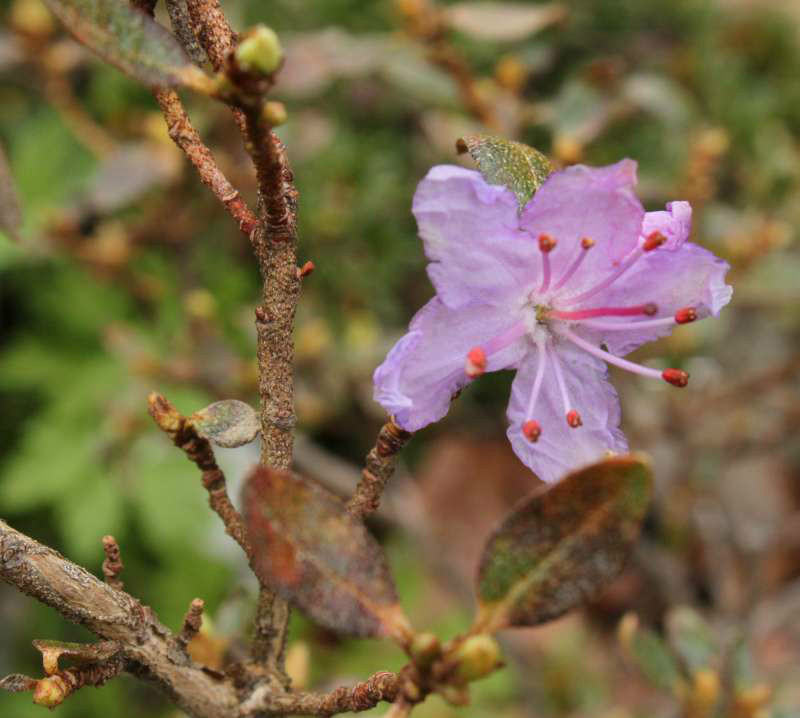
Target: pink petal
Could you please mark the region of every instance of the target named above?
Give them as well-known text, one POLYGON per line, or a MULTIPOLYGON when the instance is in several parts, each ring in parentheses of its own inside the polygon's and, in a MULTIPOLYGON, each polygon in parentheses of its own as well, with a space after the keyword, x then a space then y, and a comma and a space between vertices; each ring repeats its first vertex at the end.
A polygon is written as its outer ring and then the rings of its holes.
POLYGON ((550 254, 554 282, 558 283, 559 278, 581 251, 580 242, 585 236, 594 241, 594 247, 589 250, 580 270, 568 284, 569 294, 576 294, 593 285, 619 261, 637 246, 645 212, 633 189, 636 183, 636 163, 631 160, 623 160, 616 164, 599 168, 577 165, 552 174, 537 192, 521 214, 521 226, 535 238, 545 233, 556 240, 557 246, 550 254))
MULTIPOLYGON (((629 306, 654 302, 658 308, 655 317, 642 316, 642 320, 663 317, 672 317, 680 308, 695 307, 699 319, 717 315, 730 300, 734 289, 725 283, 725 276, 730 267, 726 262, 707 250, 691 242, 685 242, 677 249, 666 251, 662 248, 647 253, 621 278, 604 292, 587 301, 587 305, 604 306, 629 306)), ((588 331, 577 325, 574 330, 597 343, 605 343, 609 351, 620 356, 627 354, 642 344, 670 334, 676 325, 646 329, 633 329, 622 331, 588 331)), ((635 326, 635 320, 626 323, 635 326)))
POLYGON ((507 415, 510 424, 507 435, 517 456, 542 480, 549 483, 555 482, 574 469, 601 459, 607 451, 627 452, 627 442, 619 428, 620 408, 617 393, 609 381, 605 363, 567 344, 562 344, 548 346, 548 352, 557 351, 568 391, 583 422, 582 426, 575 428, 568 426, 562 401, 550 361, 546 370, 543 388, 531 417, 526 416, 529 399, 535 377, 537 361, 535 352, 529 352, 520 364, 513 385, 507 415), (534 418, 541 426, 541 434, 537 442, 532 443, 522 435, 521 427, 528 418, 534 418))
MULTIPOLYGON (((470 350, 505 332, 517 320, 510 308, 485 305, 473 305, 455 309, 448 307, 436 296, 426 304, 413 318, 408 332, 392 349, 384 362, 374 373, 374 397, 403 429, 415 431, 443 417, 447 413, 453 394, 469 382, 464 370, 466 357, 470 350)), ((488 357, 487 372, 515 366, 529 348, 529 340, 522 338, 488 357)))
POLYGON ((430 264, 428 274, 442 301, 453 308, 472 303, 504 303, 510 295, 520 293, 538 270, 537 253, 530 237, 519 229, 519 220, 515 195, 505 187, 487 184, 479 172, 455 166, 441 165, 432 168, 418 186, 412 207, 430 264))

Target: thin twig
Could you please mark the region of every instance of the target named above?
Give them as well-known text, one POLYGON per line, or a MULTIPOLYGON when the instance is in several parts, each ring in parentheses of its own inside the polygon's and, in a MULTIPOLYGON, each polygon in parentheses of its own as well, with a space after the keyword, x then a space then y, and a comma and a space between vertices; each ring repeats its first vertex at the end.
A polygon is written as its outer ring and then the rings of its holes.
POLYGON ((112 535, 106 535, 102 540, 105 557, 102 566, 103 573, 107 584, 119 590, 123 589, 123 583, 119 575, 125 567, 121 560, 120 550, 116 540, 112 535))
POLYGON ((366 458, 366 465, 362 472, 362 478, 347 506, 348 512, 353 516, 362 519, 376 511, 380 504, 380 499, 387 483, 395 471, 397 460, 397 455, 410 439, 412 434, 402 429, 391 420, 380 429, 375 445, 366 458))

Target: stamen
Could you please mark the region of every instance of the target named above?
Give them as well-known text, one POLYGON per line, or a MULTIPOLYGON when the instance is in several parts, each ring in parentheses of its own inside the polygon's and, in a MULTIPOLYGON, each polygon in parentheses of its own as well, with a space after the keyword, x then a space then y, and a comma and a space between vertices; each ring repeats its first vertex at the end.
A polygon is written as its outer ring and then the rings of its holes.
POLYGON ((527 420, 522 427, 522 432, 526 439, 527 439, 532 443, 536 443, 541 435, 541 427, 538 421, 532 420, 527 420))
POLYGON ((538 292, 545 292, 549 287, 551 276, 551 269, 550 265, 549 254, 556 246, 556 241, 549 235, 543 234, 538 237, 539 246, 542 256, 542 282, 538 292))
POLYGON ((525 415, 527 418, 522 427, 523 434, 530 442, 536 442, 541 434, 541 428, 538 422, 532 419, 533 410, 536 403, 542 386, 547 360, 546 344, 542 341, 537 341, 536 346, 538 350, 538 359, 539 361, 535 378, 525 415))
POLYGON ((661 246, 666 241, 666 237, 659 231, 655 231, 647 236, 642 246, 643 252, 649 252, 654 250, 661 246))
MULTIPOLYGON (((679 370, 668 370, 662 371, 646 367, 640 365, 618 357, 603 350, 580 337, 565 327, 559 327, 560 334, 579 347, 585 350, 590 354, 618 367, 639 375, 651 378, 663 379, 672 383, 671 379, 667 379, 666 373, 679 370)), ((670 373, 669 377, 674 377, 670 373)))
POLYGON ((698 318, 697 315, 696 309, 692 307, 687 307, 678 310, 674 316, 675 322, 679 324, 684 324, 694 322, 698 318))
POLYGON ((630 252, 627 256, 609 276, 598 284, 582 293, 573 297, 567 299, 568 304, 576 304, 582 302, 607 288, 612 284, 634 264, 646 251, 640 246, 630 252))
POLYGON ((520 321, 513 325, 508 329, 491 339, 482 346, 476 346, 468 352, 465 362, 465 374, 472 379, 479 377, 486 371, 488 358, 511 344, 525 334, 526 330, 524 322, 520 321))
POLYGON ((677 321, 672 317, 651 320, 626 322, 611 322, 592 320, 580 321, 580 325, 586 327, 600 330, 621 331, 656 328, 675 325, 677 321))
POLYGON ((567 422, 571 428, 577 428, 583 424, 579 413, 572 408, 572 403, 570 400, 562 370, 558 356, 555 351, 553 354, 553 365, 559 390, 561 395, 567 422))
POLYGON ((669 383, 677 387, 681 388, 685 387, 688 383, 689 376, 688 373, 682 370, 670 368, 672 369, 667 369, 662 372, 662 378, 669 383))
POLYGON ((587 255, 589 250, 595 245, 595 241, 585 236, 580 242, 581 250, 576 258, 558 282, 554 285, 553 290, 557 290, 564 286, 574 275, 587 255))
POLYGON ((645 304, 628 307, 603 307, 581 310, 570 311, 552 310, 548 311, 547 316, 551 318, 566 320, 579 320, 607 316, 638 316, 643 315, 652 316, 656 314, 658 310, 656 303, 649 302, 645 304))
POLYGON ((571 410, 567 413, 566 418, 568 425, 572 428, 577 428, 583 425, 582 419, 579 413, 575 410, 571 410))
POLYGON ((478 346, 469 351, 465 363, 465 374, 471 379, 477 378, 485 372, 487 364, 487 358, 484 349, 478 346))

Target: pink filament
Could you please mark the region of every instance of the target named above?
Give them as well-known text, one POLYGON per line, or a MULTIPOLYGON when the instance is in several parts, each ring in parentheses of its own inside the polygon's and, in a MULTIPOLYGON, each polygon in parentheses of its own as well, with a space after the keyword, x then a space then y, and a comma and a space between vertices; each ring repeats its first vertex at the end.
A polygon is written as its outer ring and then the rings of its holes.
POLYGON ((551 275, 551 269, 549 257, 549 250, 547 251, 542 251, 542 266, 543 276, 541 285, 539 291, 540 293, 547 291, 550 283, 551 275))
POLYGON ((576 304, 582 302, 609 287, 639 259, 644 254, 644 250, 640 247, 636 247, 607 278, 588 290, 578 295, 571 297, 566 300, 569 304, 576 304))
POLYGON ((561 396, 565 414, 569 412, 573 408, 568 394, 560 362, 556 352, 553 352, 552 361, 557 383, 561 396))
POLYGON ((584 260, 588 253, 588 248, 581 247, 579 255, 577 257, 569 267, 559 281, 554 285, 553 290, 557 290, 563 287, 574 275, 584 260))
POLYGON ((677 325, 674 317, 667 317, 667 318, 648 320, 636 322, 612 322, 589 320, 579 322, 583 326, 594 329, 615 331, 616 330, 627 331, 632 330, 657 328, 677 325))
POLYGON ((486 342, 482 347, 487 357, 488 357, 504 349, 525 334, 526 330, 524 322, 520 321, 513 325, 508 329, 486 342))
POLYGON ((651 304, 645 304, 628 307, 603 307, 581 310, 570 311, 550 310, 548 316, 556 319, 569 320, 579 320, 607 316, 637 316, 651 314, 655 313, 655 305, 651 304))
POLYGON ((545 343, 542 340, 536 343, 538 351, 538 357, 539 361, 533 387, 525 415, 527 419, 532 419, 532 414, 542 386, 545 369, 547 362, 547 352, 545 343))
POLYGON ((585 350, 590 354, 618 367, 639 375, 654 378, 662 379, 662 371, 645 367, 621 358, 603 350, 578 336, 566 327, 562 327, 558 329, 562 335, 577 346, 585 350))

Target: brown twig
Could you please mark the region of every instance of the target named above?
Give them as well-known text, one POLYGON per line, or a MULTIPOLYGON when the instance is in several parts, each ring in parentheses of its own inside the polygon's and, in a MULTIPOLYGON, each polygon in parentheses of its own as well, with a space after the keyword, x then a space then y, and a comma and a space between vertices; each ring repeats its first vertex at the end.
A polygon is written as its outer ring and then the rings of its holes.
POLYGON ((372 709, 381 702, 393 702, 399 694, 402 682, 402 673, 378 672, 368 679, 351 687, 340 687, 327 694, 303 693, 278 695, 257 689, 242 706, 242 716, 254 713, 266 716, 278 716, 299 714, 313 716, 330 716, 344 712, 359 712, 372 709))
POLYGON ((204 600, 195 597, 192 601, 184 617, 181 630, 177 639, 180 644, 185 647, 191 642, 201 629, 202 625, 204 606, 204 600))
POLYGON ((402 429, 391 420, 380 429, 375 445, 366 458, 366 465, 362 472, 362 478, 347 506, 348 511, 353 517, 364 518, 378 509, 381 495, 387 483, 394 473, 398 454, 411 438, 412 434, 402 429))
POLYGON ((228 494, 225 476, 218 466, 210 442, 199 436, 189 420, 185 417, 163 396, 153 392, 148 398, 148 411, 157 424, 202 472, 202 482, 209 495, 209 504, 222 520, 226 531, 240 546, 251 562, 253 554, 242 517, 233 505, 228 494))
POLYGON ((102 570, 107 584, 118 590, 122 590, 124 585, 119 575, 125 567, 121 560, 120 550, 116 540, 112 535, 106 535, 102 540, 105 557, 102 566, 102 570))

